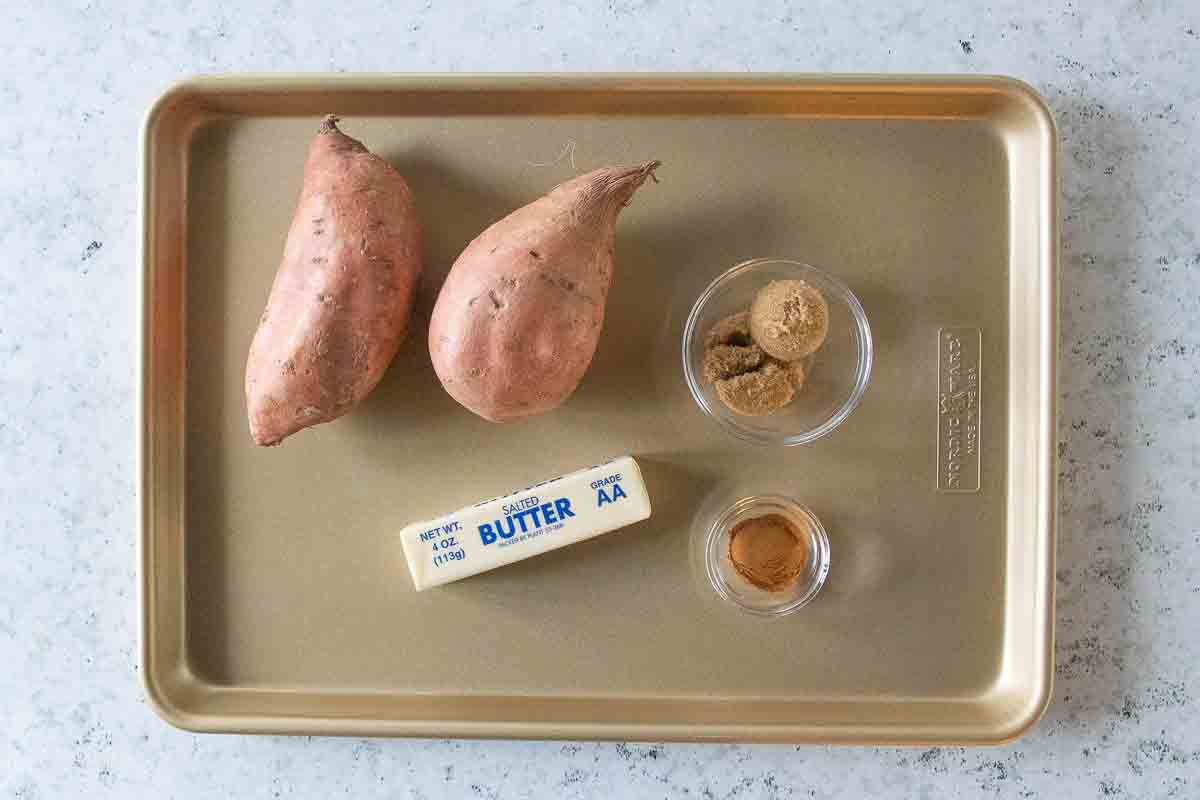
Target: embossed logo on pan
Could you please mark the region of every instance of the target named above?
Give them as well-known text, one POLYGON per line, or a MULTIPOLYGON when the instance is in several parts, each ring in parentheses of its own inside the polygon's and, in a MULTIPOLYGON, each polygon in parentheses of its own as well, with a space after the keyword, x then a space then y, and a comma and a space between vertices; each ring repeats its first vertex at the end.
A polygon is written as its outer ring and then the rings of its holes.
POLYGON ((977 492, 980 487, 981 457, 980 453, 981 399, 981 330, 974 327, 945 327, 938 334, 937 448, 937 490, 945 492, 977 492))

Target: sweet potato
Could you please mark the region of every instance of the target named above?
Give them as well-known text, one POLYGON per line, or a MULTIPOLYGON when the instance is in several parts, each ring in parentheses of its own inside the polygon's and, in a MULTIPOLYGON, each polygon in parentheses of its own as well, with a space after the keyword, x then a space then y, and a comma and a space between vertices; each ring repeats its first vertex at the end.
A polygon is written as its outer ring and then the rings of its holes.
POLYGON ((404 178, 387 162, 338 129, 336 117, 327 116, 310 146, 301 191, 272 290, 250 347, 245 376, 245 388, 251 434, 258 445, 274 445, 298 430, 334 419, 346 413, 376 386, 404 339, 422 266, 421 235, 411 192, 404 178))
POLYGON ((454 263, 433 309, 429 333, 430 354, 437 376, 451 396, 469 410, 489 421, 502 422, 549 411, 564 402, 577 387, 591 362, 599 338, 614 266, 615 227, 619 212, 660 163, 653 161, 637 166, 596 170, 563 183, 541 198, 498 221, 473 240, 454 263))

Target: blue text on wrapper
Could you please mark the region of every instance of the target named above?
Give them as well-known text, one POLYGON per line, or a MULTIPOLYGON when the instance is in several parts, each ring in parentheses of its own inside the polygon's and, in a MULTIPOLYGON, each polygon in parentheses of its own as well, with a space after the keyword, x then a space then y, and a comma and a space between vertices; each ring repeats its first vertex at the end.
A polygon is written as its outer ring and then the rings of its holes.
POLYGON ((478 526, 478 531, 483 545, 494 544, 498 539, 509 539, 518 533, 524 533, 563 521, 567 518, 575 516, 568 498, 562 497, 546 503, 531 504, 526 508, 519 510, 514 509, 502 519, 498 519, 491 523, 485 523, 478 526))

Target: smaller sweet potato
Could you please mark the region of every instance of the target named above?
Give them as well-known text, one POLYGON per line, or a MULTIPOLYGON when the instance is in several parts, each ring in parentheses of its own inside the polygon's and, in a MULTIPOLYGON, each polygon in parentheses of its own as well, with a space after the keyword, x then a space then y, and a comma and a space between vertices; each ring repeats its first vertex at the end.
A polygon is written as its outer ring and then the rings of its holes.
POLYGON ((576 389, 592 360, 599 339, 614 268, 615 229, 619 213, 660 164, 657 160, 632 166, 599 169, 563 183, 544 196, 501 219, 472 241, 454 263, 434 307, 429 332, 429 346, 434 369, 447 392, 466 408, 488 421, 503 422, 546 412, 562 404, 576 389))

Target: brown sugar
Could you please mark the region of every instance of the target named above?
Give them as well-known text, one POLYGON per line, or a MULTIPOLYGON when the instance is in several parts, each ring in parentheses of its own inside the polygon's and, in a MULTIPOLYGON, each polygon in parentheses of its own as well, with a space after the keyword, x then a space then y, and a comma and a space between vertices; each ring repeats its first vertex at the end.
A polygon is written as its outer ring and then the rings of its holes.
POLYGON ((818 289, 801 280, 780 280, 770 282, 758 292, 751 307, 749 325, 752 338, 768 355, 786 361, 802 358, 816 351, 825 342, 829 326, 829 310, 826 299, 818 289))
POLYGON ((706 379, 711 382, 723 380, 752 371, 758 367, 766 356, 758 346, 742 346, 718 344, 707 348, 704 358, 704 374, 706 379))
POLYGON ((715 323, 708 333, 705 346, 710 347, 721 344, 739 346, 753 345, 750 330, 749 320, 750 316, 749 311, 744 311, 727 316, 715 323))
POLYGON ((809 556, 808 548, 801 531, 792 520, 782 514, 769 514, 744 520, 734 525, 729 534, 729 559, 737 573, 748 582, 761 589, 772 592, 784 591, 792 585, 807 565, 809 556))
POLYGON ((703 369, 706 380, 713 383, 719 399, 734 412, 749 416, 762 416, 773 412, 788 404, 804 382, 804 371, 799 362, 785 363, 768 356, 750 337, 750 312, 741 312, 726 317, 714 324, 707 335, 703 369))
POLYGON ((769 414, 787 405, 795 395, 796 386, 793 380, 793 373, 788 366, 771 358, 761 368, 715 382, 716 392, 721 401, 733 411, 746 416, 761 416, 769 414))

